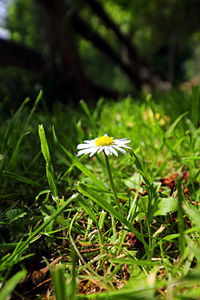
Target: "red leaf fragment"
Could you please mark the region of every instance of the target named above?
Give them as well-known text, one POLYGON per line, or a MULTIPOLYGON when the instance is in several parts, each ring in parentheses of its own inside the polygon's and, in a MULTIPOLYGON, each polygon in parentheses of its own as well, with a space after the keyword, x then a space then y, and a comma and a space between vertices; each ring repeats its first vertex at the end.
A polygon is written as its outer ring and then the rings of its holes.
POLYGON ((126 235, 125 241, 126 240, 129 244, 130 248, 133 248, 135 245, 137 241, 137 238, 136 238, 134 233, 130 232, 129 231, 126 235))

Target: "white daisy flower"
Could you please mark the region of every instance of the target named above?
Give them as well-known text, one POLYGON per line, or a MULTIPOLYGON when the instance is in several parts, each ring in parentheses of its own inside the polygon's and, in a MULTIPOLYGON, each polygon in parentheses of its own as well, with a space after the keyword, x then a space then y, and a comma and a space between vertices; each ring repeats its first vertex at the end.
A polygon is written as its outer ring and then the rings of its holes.
POLYGON ((110 155, 114 154, 118 157, 118 152, 116 151, 119 151, 125 154, 127 152, 122 148, 133 149, 130 147, 126 145, 132 141, 127 139, 128 138, 117 139, 110 137, 106 134, 103 136, 90 140, 85 140, 83 144, 79 144, 76 149, 79 149, 77 156, 79 156, 83 154, 91 154, 88 156, 92 157, 95 153, 99 153, 103 151, 107 156, 110 155))

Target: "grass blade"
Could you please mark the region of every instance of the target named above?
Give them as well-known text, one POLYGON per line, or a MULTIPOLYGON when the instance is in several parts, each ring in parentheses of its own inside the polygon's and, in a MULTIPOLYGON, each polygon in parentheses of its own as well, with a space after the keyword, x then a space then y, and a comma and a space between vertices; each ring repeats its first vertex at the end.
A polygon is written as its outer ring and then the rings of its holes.
POLYGON ((36 186, 40 186, 40 184, 35 181, 32 180, 26 177, 20 175, 16 173, 8 171, 4 171, 3 174, 4 176, 8 176, 15 179, 15 180, 31 185, 36 186))
POLYGON ((181 114, 172 124, 168 129, 166 132, 166 136, 170 136, 173 132, 175 128, 178 124, 183 118, 185 116, 189 113, 188 112, 184 112, 186 113, 181 114))
POLYGON ((24 126, 24 129, 26 129, 31 119, 34 114, 37 107, 42 97, 43 93, 41 90, 40 91, 35 101, 32 109, 28 117, 24 126))
POLYGON ((21 114, 25 106, 30 100, 29 98, 26 98, 21 105, 12 118, 5 132, 4 138, 6 142, 7 140, 7 145, 11 145, 13 141, 13 138, 15 138, 15 135, 11 134, 13 132, 13 128, 15 128, 21 116, 21 114))
POLYGON ((82 208, 83 208, 90 217, 96 224, 98 223, 96 218, 95 214, 86 201, 86 200, 80 197, 77 199, 77 200, 82 208))
POLYGON ((143 242, 143 240, 141 236, 136 230, 133 225, 126 220, 121 213, 116 210, 112 205, 101 198, 98 198, 98 196, 93 194, 90 190, 88 190, 86 186, 84 184, 80 184, 78 187, 79 192, 81 193, 93 201, 101 207, 112 215, 123 224, 132 232, 133 232, 138 239, 143 242))
POLYGON ((20 137, 16 144, 16 145, 12 154, 11 158, 9 162, 9 168, 14 168, 17 164, 17 160, 18 162, 19 156, 20 146, 24 137, 30 133, 31 132, 27 132, 25 133, 21 136, 20 137))
POLYGON ((57 191, 56 183, 54 173, 53 164, 52 166, 51 158, 47 141, 43 125, 39 125, 38 130, 39 135, 41 144, 41 150, 45 160, 46 164, 46 174, 50 189, 51 189, 52 194, 56 197, 58 196, 57 191))
POLYGON ((190 205, 186 204, 184 204, 183 207, 187 214, 193 224, 197 226, 197 230, 200 231, 200 211, 196 208, 190 205))
POLYGON ((182 191, 181 182, 180 178, 177 183, 178 195, 178 221, 179 237, 179 243, 180 251, 183 255, 184 252, 185 246, 185 239, 184 230, 185 230, 183 214, 183 203, 184 199, 182 191))
POLYGON ((0 299, 3 300, 7 300, 12 292, 20 281, 24 279, 27 273, 27 271, 26 270, 22 270, 17 273, 11 278, 7 281, 0 292, 0 299))
POLYGON ((13 252, 12 254, 7 257, 5 258, 7 259, 2 258, 2 263, 0 260, 0 268, 4 270, 7 269, 7 268, 10 263, 13 265, 17 262, 20 256, 26 249, 29 243, 40 233, 46 228, 51 221, 55 219, 65 210, 68 205, 78 197, 78 194, 74 194, 67 200, 66 200, 65 204, 61 207, 54 213, 41 225, 32 233, 30 235, 25 242, 19 244, 13 252))
POLYGON ((55 296, 56 300, 69 300, 69 297, 67 297, 67 288, 66 283, 64 266, 60 264, 59 265, 58 264, 52 272, 51 271, 53 281, 55 296))

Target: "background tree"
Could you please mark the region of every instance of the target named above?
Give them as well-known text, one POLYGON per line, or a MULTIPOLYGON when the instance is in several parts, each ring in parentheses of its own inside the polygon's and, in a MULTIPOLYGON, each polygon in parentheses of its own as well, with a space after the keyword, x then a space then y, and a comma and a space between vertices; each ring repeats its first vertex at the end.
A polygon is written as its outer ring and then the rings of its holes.
POLYGON ((7 26, 10 33, 10 40, 0 39, 0 75, 2 98, 6 95, 12 100, 16 95, 16 89, 19 93, 20 99, 24 95, 30 95, 42 88, 47 96, 49 103, 55 100, 66 101, 76 101, 81 98, 93 100, 100 96, 117 97, 122 94, 131 93, 136 96, 144 87, 155 89, 161 81, 168 82, 172 85, 176 85, 187 79, 187 75, 193 73, 191 59, 199 43, 199 31, 200 3, 196 0, 168 0, 164 2, 160 0, 151 1, 143 0, 130 1, 126 0, 90 0, 86 1, 78 0, 11 0, 8 7, 7 26))

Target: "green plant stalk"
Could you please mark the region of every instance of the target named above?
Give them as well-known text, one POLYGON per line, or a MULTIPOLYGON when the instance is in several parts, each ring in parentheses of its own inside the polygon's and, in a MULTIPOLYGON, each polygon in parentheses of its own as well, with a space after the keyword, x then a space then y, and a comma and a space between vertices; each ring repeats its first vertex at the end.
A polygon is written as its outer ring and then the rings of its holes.
POLYGON ((117 196, 116 190, 114 184, 111 170, 108 157, 105 153, 104 151, 104 153, 106 164, 107 169, 110 182, 112 191, 113 191, 114 196, 118 210, 121 212, 121 208, 118 197, 117 196))
POLYGON ((183 255, 185 248, 185 237, 184 233, 185 229, 184 223, 183 206, 184 199, 182 191, 181 182, 180 178, 177 183, 178 195, 178 216, 179 224, 178 222, 179 237, 179 248, 182 255, 183 255))
POLYGON ((148 250, 148 259, 152 259, 151 258, 153 254, 152 251, 153 253, 152 244, 152 239, 151 228, 150 223, 151 225, 151 219, 152 215, 151 217, 153 207, 152 206, 153 195, 152 190, 152 186, 153 185, 149 186, 148 191, 148 206, 146 216, 146 222, 149 239, 148 250))
POLYGON ((117 232, 115 224, 115 219, 113 215, 111 213, 111 221, 113 233, 114 236, 116 236, 117 232))

